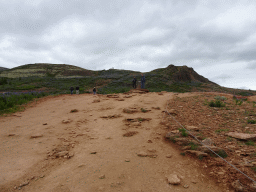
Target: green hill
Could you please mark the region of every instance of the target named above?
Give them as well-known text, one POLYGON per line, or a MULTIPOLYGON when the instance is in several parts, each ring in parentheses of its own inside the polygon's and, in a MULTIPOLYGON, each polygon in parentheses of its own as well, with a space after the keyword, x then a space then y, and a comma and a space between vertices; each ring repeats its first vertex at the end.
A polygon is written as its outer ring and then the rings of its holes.
MULTIPOLYGON (((40 90, 48 91, 56 93, 69 93, 69 88, 79 86, 81 92, 89 92, 95 86, 97 87, 97 91, 102 94, 111 93, 128 92, 132 87, 132 80, 134 75, 139 82, 141 75, 141 73, 137 71, 123 70, 114 69, 95 71, 85 69, 76 66, 64 64, 57 64, 37 63, 35 64, 28 64, 3 71, 0 75, 0 91, 40 90)), ((184 66, 178 66, 170 65, 167 67, 158 69, 145 73, 146 81, 146 88, 150 91, 155 92, 164 91, 177 92, 212 91, 234 93, 244 95, 252 95, 256 92, 243 90, 233 89, 222 87, 215 83, 200 75, 191 68, 184 66)))

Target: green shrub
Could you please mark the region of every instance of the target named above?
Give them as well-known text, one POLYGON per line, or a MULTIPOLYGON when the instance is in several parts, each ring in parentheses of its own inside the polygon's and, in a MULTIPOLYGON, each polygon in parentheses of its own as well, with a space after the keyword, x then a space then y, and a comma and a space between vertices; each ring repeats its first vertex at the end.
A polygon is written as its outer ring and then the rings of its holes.
POLYGON ((256 120, 247 120, 247 123, 250 124, 256 124, 256 120))
POLYGON ((245 144, 249 146, 254 146, 256 144, 254 142, 250 140, 249 142, 248 140, 245 144))
POLYGON ((184 128, 182 128, 178 130, 180 131, 178 132, 181 132, 182 136, 187 137, 188 135, 188 134, 184 128))
POLYGON ((226 152, 225 151, 221 149, 222 150, 219 150, 217 154, 223 158, 226 158, 228 156, 226 152))
POLYGON ((217 100, 221 100, 222 101, 227 100, 227 98, 223 96, 216 96, 215 99, 217 100))
POLYGON ((185 153, 179 153, 183 156, 185 156, 185 153))
POLYGON ((222 107, 226 107, 224 106, 226 105, 219 100, 214 101, 216 102, 212 101, 210 102, 209 105, 211 107, 220 107, 218 108, 222 107))
POLYGON ((191 150, 196 150, 198 147, 198 145, 192 142, 191 142, 187 145, 191 146, 191 150))

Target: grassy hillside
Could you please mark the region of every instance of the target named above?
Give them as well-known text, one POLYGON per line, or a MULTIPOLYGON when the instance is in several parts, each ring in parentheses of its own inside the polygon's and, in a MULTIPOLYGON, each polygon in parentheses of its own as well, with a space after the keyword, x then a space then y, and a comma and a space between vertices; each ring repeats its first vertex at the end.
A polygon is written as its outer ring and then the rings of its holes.
POLYGON ((0 73, 5 70, 8 70, 8 68, 0 67, 0 73))
MULTIPOLYGON (((87 92, 91 92, 92 88, 96 85, 98 93, 104 94, 126 92, 132 88, 132 80, 134 75, 139 82, 141 76, 140 72, 127 70, 121 70, 113 69, 97 71, 93 71, 70 65, 62 64, 29 64, 3 71, 0 75, 0 91, 3 92, 10 91, 8 92, 29 90, 30 91, 47 91, 53 93, 69 93, 69 88, 79 86, 82 93, 87 92)), ((145 74, 146 80, 146 88, 153 92, 165 91, 178 92, 205 91, 211 91, 233 93, 243 95, 253 95, 255 92, 222 87, 202 76, 196 73, 193 69, 186 66, 179 66, 169 65, 168 67, 154 70, 145 74)))

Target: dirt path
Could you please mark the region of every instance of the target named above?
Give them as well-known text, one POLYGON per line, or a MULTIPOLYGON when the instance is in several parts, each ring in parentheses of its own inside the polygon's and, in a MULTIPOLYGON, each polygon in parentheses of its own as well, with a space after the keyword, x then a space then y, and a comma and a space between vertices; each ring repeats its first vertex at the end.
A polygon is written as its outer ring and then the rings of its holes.
MULTIPOLYGON (((115 98, 108 98, 104 96, 99 96, 100 102, 92 103, 98 97, 91 95, 66 95, 45 99, 23 112, 17 113, 10 117, 1 117, 0 122, 0 191, 13 191, 22 184, 19 191, 35 192, 40 191, 44 192, 53 191, 73 192, 96 191, 127 191, 131 192, 142 191, 207 191, 207 192, 223 190, 206 175, 203 168, 196 162, 191 161, 190 157, 183 156, 169 144, 164 141, 163 137, 167 131, 160 125, 167 101, 173 97, 173 93, 166 93, 162 96, 155 93, 139 94, 133 93, 130 98, 124 98, 124 101, 119 101, 115 98), (169 185, 165 177, 171 174, 177 174, 181 179, 181 184, 177 186, 169 185), (130 107, 139 109, 137 113, 124 113, 123 109, 130 107), (123 134, 134 131, 138 133, 130 137, 124 137, 123 134), (130 122, 124 120, 129 119, 136 121, 144 119, 151 118, 151 120, 140 122, 130 122), (147 153, 147 157, 137 156, 141 152, 147 153), (152 110, 143 114, 140 108, 152 110), (69 113, 73 109, 77 108, 78 112, 69 113), (172 158, 166 158, 169 154, 172 158), (54 158, 59 155, 63 157, 54 158), (32 139, 31 136, 38 136, 32 139), (109 115, 113 117, 105 118, 109 115)), ((119 94, 120 98, 128 95, 119 94)))

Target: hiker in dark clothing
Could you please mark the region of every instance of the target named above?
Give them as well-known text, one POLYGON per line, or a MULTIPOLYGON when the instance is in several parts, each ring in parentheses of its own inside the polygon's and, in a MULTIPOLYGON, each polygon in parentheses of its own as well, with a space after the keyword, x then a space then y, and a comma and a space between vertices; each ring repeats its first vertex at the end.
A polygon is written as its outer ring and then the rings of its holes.
POLYGON ((133 88, 136 89, 136 83, 137 81, 135 77, 134 78, 132 82, 133 82, 133 88))
POLYGON ((145 77, 142 73, 141 75, 141 88, 144 89, 145 89, 145 77))
POLYGON ((79 94, 79 87, 77 85, 76 90, 76 94, 79 94))
POLYGON ((72 87, 70 87, 71 94, 72 96, 74 88, 72 87))
POLYGON ((94 96, 96 93, 96 88, 94 86, 93 91, 94 96))

